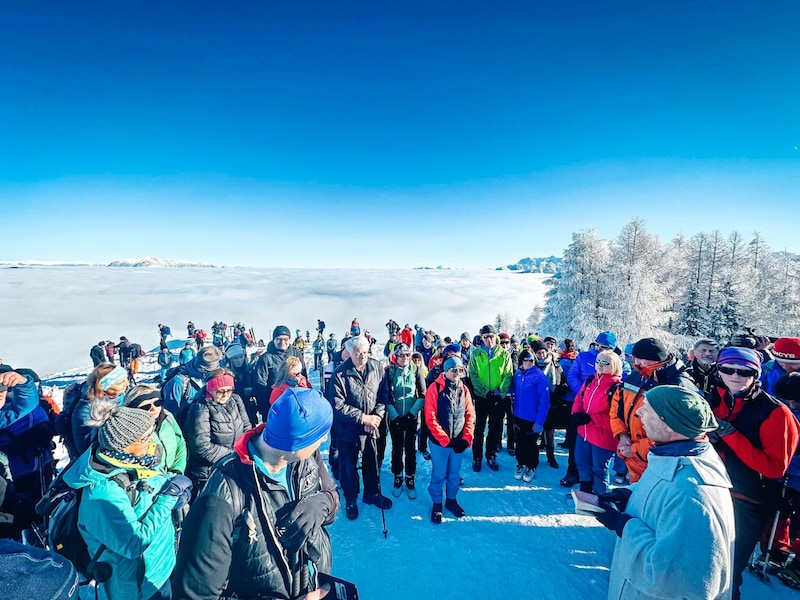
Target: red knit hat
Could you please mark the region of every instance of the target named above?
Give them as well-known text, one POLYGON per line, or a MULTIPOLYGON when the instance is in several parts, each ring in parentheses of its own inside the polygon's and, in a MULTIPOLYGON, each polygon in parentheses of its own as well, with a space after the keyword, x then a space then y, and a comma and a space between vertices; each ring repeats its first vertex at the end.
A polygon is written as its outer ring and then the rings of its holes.
POLYGON ((234 378, 230 375, 224 373, 210 379, 206 383, 206 391, 210 394, 218 389, 226 387, 234 387, 234 378))
POLYGON ((776 360, 783 363, 792 364, 800 364, 800 338, 792 337, 782 337, 775 341, 773 345, 772 352, 776 360))

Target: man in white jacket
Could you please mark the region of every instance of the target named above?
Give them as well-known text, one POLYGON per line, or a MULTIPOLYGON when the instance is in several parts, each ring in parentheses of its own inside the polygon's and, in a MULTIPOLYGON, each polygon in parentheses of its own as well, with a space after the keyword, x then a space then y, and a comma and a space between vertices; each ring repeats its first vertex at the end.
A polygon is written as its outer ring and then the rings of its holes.
POLYGON ((735 535, 733 508, 730 493, 731 484, 724 465, 705 435, 717 429, 717 423, 707 402, 695 392, 676 386, 659 386, 646 392, 644 404, 637 412, 654 446, 648 456, 648 467, 640 480, 629 489, 619 488, 600 497, 600 505, 606 510, 596 515, 599 521, 618 535, 611 568, 608 599, 647 598, 725 599, 732 597, 732 552, 735 535))

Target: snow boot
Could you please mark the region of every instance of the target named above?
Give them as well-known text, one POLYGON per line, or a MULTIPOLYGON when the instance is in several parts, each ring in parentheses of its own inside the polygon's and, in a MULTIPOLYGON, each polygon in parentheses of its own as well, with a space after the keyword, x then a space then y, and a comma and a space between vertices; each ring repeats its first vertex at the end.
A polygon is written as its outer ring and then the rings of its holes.
POLYGON ((363 497, 362 500, 365 504, 370 504, 382 509, 390 509, 393 505, 392 500, 378 493, 372 495, 363 497))
POLYGON ((487 464, 492 471, 497 471, 499 470, 499 466, 495 457, 488 458, 487 456, 487 464))
POLYGON ((392 496, 396 498, 400 496, 402 490, 403 480, 402 475, 395 475, 393 485, 392 492, 392 496))
POLYGON ((442 521, 442 503, 434 503, 432 508, 431 519, 432 523, 436 524, 440 524, 442 521))
POLYGON ((593 482, 591 481, 580 481, 580 485, 579 488, 581 492, 592 493, 593 482))
POLYGON ((455 498, 447 498, 445 504, 445 508, 453 514, 457 519, 463 518, 466 514, 463 508, 460 506, 455 498))
POLYGON ((526 468, 522 476, 522 480, 526 483, 530 483, 535 476, 535 469, 527 468, 526 468))
POLYGON ((472 468, 474 472, 480 472, 482 467, 482 459, 474 459, 473 462, 472 468))
POLYGON ((550 467, 555 468, 559 468, 558 462, 557 462, 553 451, 548 451, 547 454, 547 462, 550 467))
POLYGON ((409 499, 416 499, 417 495, 415 487, 415 483, 414 476, 410 475, 405 478, 406 488, 407 488, 407 492, 409 499))
POLYGON ((525 471, 525 467, 521 465, 518 465, 515 472, 514 477, 515 480, 521 480, 525 471))
POLYGON ((346 503, 346 516, 348 520, 355 520, 358 516, 358 507, 356 502, 351 503, 346 503))

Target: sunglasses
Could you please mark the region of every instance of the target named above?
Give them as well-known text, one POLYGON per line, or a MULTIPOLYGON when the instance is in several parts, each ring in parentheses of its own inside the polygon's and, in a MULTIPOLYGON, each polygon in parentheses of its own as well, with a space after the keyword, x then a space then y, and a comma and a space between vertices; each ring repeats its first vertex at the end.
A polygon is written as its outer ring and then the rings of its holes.
POLYGON ((608 366, 611 364, 610 361, 602 360, 596 360, 596 364, 604 366, 608 366))
POLYGON ((731 376, 734 375, 738 375, 745 378, 753 377, 754 379, 757 375, 757 371, 750 369, 741 369, 730 367, 722 366, 718 366, 717 369, 720 373, 731 376))
POLYGON ((536 360, 532 358, 525 358, 524 357, 523 362, 533 362, 536 360))
POLYGON ((495 336, 495 334, 484 334, 480 337, 483 339, 493 339, 495 336))
POLYGON ((403 357, 407 358, 411 356, 411 354, 409 353, 401 353, 396 355, 399 359, 399 357, 403 357))
POLYGON ((448 372, 452 374, 459 373, 464 373, 465 371, 463 368, 455 367, 448 369, 448 372))
POLYGON ((148 410, 153 407, 159 408, 163 406, 164 400, 159 398, 147 403, 136 406, 136 408, 144 410, 148 410))
POLYGON ((501 345, 510 345, 510 341, 500 341, 501 345))

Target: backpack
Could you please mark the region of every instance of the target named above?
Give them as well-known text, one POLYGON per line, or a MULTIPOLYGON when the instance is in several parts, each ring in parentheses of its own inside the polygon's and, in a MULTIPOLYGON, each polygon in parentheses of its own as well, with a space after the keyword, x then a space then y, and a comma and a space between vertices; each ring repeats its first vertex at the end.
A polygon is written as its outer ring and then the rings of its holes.
MULTIPOLYGON (((49 549, 60 554, 69 560, 80 574, 88 581, 96 578, 100 579, 98 560, 107 547, 102 543, 93 556, 89 555, 88 547, 78 527, 78 516, 82 489, 74 489, 63 480, 63 476, 75 462, 73 462, 53 480, 46 493, 36 505, 35 509, 38 514, 46 519, 45 539, 49 549)), ((120 473, 110 478, 125 491, 133 506, 137 498, 136 486, 127 473, 120 473)))
POLYGON ((65 445, 69 449, 75 449, 72 427, 72 415, 78 403, 82 398, 83 382, 74 382, 64 389, 61 410, 55 417, 54 422, 56 434, 60 435, 65 445))
POLYGON ((202 388, 197 384, 193 378, 186 374, 181 372, 181 365, 168 369, 161 387, 161 399, 165 401, 164 394, 164 386, 175 377, 179 375, 183 376, 184 382, 180 398, 179 408, 177 413, 173 415, 180 426, 183 427, 190 406, 202 388))

